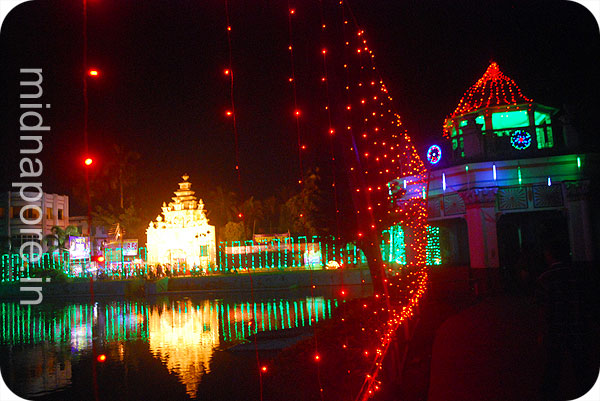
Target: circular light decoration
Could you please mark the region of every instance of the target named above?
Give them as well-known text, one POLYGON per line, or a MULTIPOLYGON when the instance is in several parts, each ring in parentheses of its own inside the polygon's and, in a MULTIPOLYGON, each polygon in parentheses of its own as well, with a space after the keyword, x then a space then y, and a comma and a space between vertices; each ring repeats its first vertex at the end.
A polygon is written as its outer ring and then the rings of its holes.
POLYGON ((531 135, 527 131, 519 130, 515 130, 511 137, 511 144, 515 149, 519 150, 523 150, 528 148, 531 144, 531 135))
POLYGON ((439 145, 432 145, 428 148, 427 153, 427 159, 430 163, 434 165, 438 163, 441 159, 442 155, 442 151, 439 145))

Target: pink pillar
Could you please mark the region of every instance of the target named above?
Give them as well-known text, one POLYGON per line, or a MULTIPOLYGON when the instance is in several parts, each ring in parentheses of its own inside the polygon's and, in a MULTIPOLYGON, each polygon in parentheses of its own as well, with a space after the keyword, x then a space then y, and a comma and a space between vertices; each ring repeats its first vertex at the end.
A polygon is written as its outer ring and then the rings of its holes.
POLYGON ((571 255, 574 262, 579 262, 583 261, 590 262, 594 260, 594 248, 590 214, 588 197, 590 189, 588 181, 573 182, 565 183, 567 194, 567 200, 566 204, 567 208, 568 223, 570 242, 571 255))
POLYGON ((461 194, 465 202, 470 256, 470 264, 472 268, 495 268, 499 267, 499 262, 497 232, 495 202, 497 188, 484 188, 482 189, 471 189, 461 194))

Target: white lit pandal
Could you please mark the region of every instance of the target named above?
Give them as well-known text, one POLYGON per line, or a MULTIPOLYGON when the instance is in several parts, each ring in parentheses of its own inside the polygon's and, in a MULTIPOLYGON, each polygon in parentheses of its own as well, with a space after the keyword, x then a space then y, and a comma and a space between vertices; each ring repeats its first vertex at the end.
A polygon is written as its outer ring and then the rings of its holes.
POLYGON ((167 206, 164 202, 161 215, 157 216, 156 221, 150 222, 146 231, 147 239, 148 261, 152 264, 167 264, 176 265, 185 263, 189 269, 195 266, 203 267, 214 266, 216 261, 216 249, 215 226, 209 225, 202 200, 195 197, 188 180, 189 176, 183 175, 183 182, 179 182, 179 189, 174 192, 175 196, 167 206))

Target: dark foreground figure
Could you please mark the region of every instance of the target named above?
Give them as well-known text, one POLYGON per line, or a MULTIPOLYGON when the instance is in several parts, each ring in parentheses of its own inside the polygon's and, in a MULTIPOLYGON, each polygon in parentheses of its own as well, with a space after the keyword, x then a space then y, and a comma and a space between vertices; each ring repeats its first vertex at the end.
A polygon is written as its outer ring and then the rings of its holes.
POLYGON ((538 278, 536 284, 536 299, 542 308, 543 315, 542 330, 542 338, 546 359, 541 391, 542 400, 552 400, 559 399, 558 393, 562 374, 566 365, 570 361, 575 377, 578 393, 583 395, 592 387, 599 372, 594 359, 594 348, 592 323, 595 319, 596 308, 593 290, 590 285, 593 281, 589 278, 585 269, 575 267, 566 261, 568 257, 561 243, 549 242, 544 250, 544 258, 548 267, 538 278))

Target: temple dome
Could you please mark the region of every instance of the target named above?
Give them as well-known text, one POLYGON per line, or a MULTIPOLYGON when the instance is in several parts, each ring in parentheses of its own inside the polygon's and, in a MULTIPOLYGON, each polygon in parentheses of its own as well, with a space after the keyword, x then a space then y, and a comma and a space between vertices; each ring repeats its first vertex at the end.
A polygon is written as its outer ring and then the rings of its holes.
POLYGON ((531 99, 523 95, 516 83, 509 77, 502 73, 497 63, 492 61, 481 78, 465 92, 454 112, 445 120, 444 127, 447 128, 448 122, 453 119, 460 116, 477 110, 500 106, 507 106, 532 103, 531 99))

